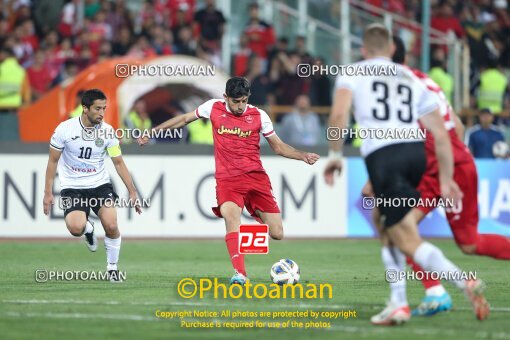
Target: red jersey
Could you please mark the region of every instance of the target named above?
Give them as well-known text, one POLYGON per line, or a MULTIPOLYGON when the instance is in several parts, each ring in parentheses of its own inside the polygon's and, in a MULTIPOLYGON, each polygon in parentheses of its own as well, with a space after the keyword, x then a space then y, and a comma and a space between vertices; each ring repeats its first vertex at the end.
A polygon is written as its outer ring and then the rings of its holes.
POLYGON ((268 24, 263 21, 259 21, 258 23, 249 23, 244 32, 244 34, 249 37, 249 42, 248 47, 258 56, 263 59, 267 59, 268 54, 268 50, 275 44, 276 40, 274 31, 272 27, 268 24))
POLYGON ((251 105, 247 105, 244 113, 239 116, 234 115, 228 108, 224 100, 218 99, 212 99, 199 106, 195 111, 196 118, 207 118, 211 120, 213 132, 215 164, 216 170, 215 179, 221 179, 236 176, 250 172, 259 171, 264 171, 260 158, 260 137, 259 133, 261 133, 267 138, 275 133, 272 122, 266 112, 251 105))
MULTIPOLYGON (((428 89, 437 95, 440 113, 442 116, 444 121, 445 127, 449 134, 454 158, 454 165, 474 161, 469 150, 465 144, 459 139, 455 130, 455 123, 450 116, 454 114, 452 109, 446 98, 445 94, 437 84, 426 74, 416 69, 412 69, 413 73, 424 82, 428 89)), ((427 171, 438 172, 438 166, 435 151, 434 139, 432 133, 426 133, 425 149, 427 158, 427 171)))

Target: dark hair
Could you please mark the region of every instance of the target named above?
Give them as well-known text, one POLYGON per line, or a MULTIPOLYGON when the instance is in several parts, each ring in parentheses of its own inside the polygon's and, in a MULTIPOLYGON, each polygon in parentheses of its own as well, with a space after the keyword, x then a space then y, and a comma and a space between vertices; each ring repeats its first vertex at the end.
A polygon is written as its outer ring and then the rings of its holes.
POLYGON ((14 56, 14 50, 13 52, 12 48, 6 46, 2 46, 0 49, 0 52, 2 52, 9 55, 10 56, 14 56))
POLYGON ((82 106, 84 106, 88 108, 93 104, 95 100, 105 100, 107 99, 105 95, 101 90, 97 89, 91 89, 84 92, 81 101, 82 106))
POLYGON ((399 64, 403 64, 405 63, 406 49, 403 41, 401 38, 397 36, 393 36, 393 41, 395 46, 395 50, 393 55, 392 57, 392 61, 399 64))
POLYGON ((233 98, 239 98, 245 96, 250 96, 250 83, 246 78, 242 77, 232 77, 227 81, 226 86, 225 92, 228 97, 233 98))

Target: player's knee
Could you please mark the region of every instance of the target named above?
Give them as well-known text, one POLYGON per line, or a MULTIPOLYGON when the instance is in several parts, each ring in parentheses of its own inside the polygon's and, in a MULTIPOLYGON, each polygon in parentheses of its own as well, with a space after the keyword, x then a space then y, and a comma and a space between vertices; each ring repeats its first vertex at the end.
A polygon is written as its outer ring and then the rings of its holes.
POLYGON ((113 222, 111 223, 107 223, 103 224, 103 227, 105 231, 106 236, 110 237, 114 237, 119 233, 117 223, 113 223, 113 222))
POLYGON ((282 240, 284 236, 283 229, 284 228, 278 228, 278 229, 270 231, 270 237, 275 240, 282 240))
POLYGON ((84 231, 86 222, 81 223, 79 222, 72 222, 74 223, 69 223, 67 226, 70 233, 74 236, 78 237, 82 235, 84 231))
POLYGON ((476 245, 461 245, 459 246, 462 252, 467 255, 472 255, 476 253, 476 245))

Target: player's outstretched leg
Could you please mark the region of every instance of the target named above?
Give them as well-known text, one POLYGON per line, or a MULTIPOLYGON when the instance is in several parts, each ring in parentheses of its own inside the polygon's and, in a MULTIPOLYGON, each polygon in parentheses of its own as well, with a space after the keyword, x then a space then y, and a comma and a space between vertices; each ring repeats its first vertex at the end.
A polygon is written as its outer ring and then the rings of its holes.
MULTIPOLYGON (((409 321, 411 314, 408 304, 406 293, 406 280, 395 279, 397 280, 389 280, 390 292, 390 299, 386 307, 382 312, 371 317, 371 323, 375 325, 397 325, 409 321)), ((375 208, 372 212, 373 221, 380 234, 382 246, 381 256, 387 275, 395 275, 395 278, 401 278, 401 272, 405 270, 405 257, 401 251, 396 247, 392 246, 387 235, 384 230, 383 225, 383 220, 381 215, 379 209, 375 208)))
POLYGON ((422 241, 418 233, 416 224, 411 214, 407 214, 396 226, 388 228, 388 233, 392 242, 396 245, 408 256, 412 256, 413 260, 424 269, 428 271, 433 271, 441 273, 446 273, 450 276, 459 278, 449 281, 464 292, 467 298, 471 301, 475 314, 479 320, 487 319, 489 312, 489 306, 483 295, 485 286, 480 280, 470 281, 461 279, 463 276, 461 270, 449 260, 444 255, 440 249, 429 243, 422 241))
POLYGON ((235 273, 229 282, 232 284, 237 284, 244 285, 248 279, 247 278, 244 259, 244 255, 239 253, 239 228, 241 221, 241 217, 242 209, 234 202, 226 201, 220 207, 220 212, 225 221, 226 231, 225 241, 232 265, 235 271, 235 273))
POLYGON ((452 309, 452 299, 439 280, 433 280, 430 276, 425 274, 423 269, 409 257, 407 257, 407 262, 412 268, 415 273, 419 273, 418 277, 422 277, 421 282, 425 289, 425 296, 418 307, 412 311, 412 316, 430 316, 440 312, 448 311, 452 309))
POLYGON ((94 233, 94 227, 92 223, 87 220, 86 212, 76 210, 68 213, 65 217, 65 222, 67 227, 69 231, 73 236, 80 237, 84 235, 85 241, 87 246, 90 251, 95 252, 97 249, 97 239, 94 233))
POLYGON ((283 239, 284 234, 283 229, 283 225, 281 215, 280 213, 268 213, 257 210, 256 213, 261 220, 263 224, 267 224, 269 227, 269 234, 271 238, 275 240, 279 240, 283 239))
POLYGON ((106 251, 107 263, 107 269, 109 276, 111 282, 123 282, 119 275, 118 266, 117 267, 121 245, 121 236, 118 228, 116 210, 112 207, 102 207, 99 211, 98 215, 105 231, 105 237, 104 242, 106 251))

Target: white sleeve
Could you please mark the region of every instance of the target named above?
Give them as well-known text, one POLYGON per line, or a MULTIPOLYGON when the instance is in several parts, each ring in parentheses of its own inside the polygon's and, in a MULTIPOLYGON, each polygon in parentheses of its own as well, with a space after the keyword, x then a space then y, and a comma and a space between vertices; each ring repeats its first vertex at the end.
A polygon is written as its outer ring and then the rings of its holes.
POLYGON ((212 99, 208 101, 199 106, 195 111, 195 116, 198 118, 210 118, 211 113, 214 102, 215 103, 221 100, 217 99, 212 99))
POLYGON ((421 86, 417 87, 420 91, 418 98, 417 108, 418 110, 418 117, 421 117, 425 115, 434 111, 434 110, 439 108, 439 97, 432 91, 428 89, 422 84, 420 83, 421 86))
POLYGON ((65 146, 65 128, 64 128, 62 123, 57 126, 50 140, 50 146, 55 149, 59 151, 63 150, 65 146))
POLYGON ((270 118, 266 112, 260 109, 258 109, 260 113, 261 121, 261 132, 263 136, 267 138, 275 134, 275 131, 272 123, 270 119, 270 118))
POLYGON ((354 76, 340 75, 336 77, 335 85, 335 89, 338 89, 343 88, 350 89, 352 92, 355 88, 355 80, 356 78, 354 76))
POLYGON ((108 130, 106 134, 106 136, 115 136, 112 138, 108 138, 105 142, 105 148, 108 148, 113 147, 119 145, 119 141, 117 137, 116 138, 115 130, 113 129, 114 128, 110 126, 106 129, 108 130))

